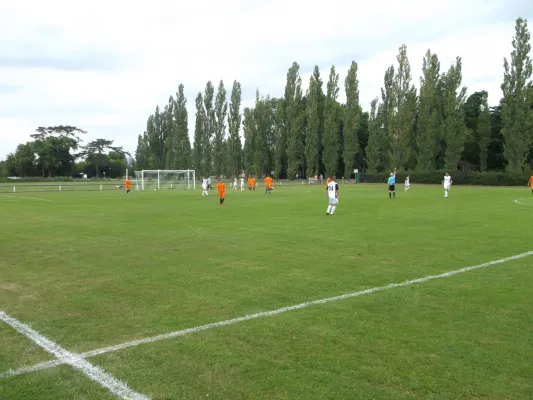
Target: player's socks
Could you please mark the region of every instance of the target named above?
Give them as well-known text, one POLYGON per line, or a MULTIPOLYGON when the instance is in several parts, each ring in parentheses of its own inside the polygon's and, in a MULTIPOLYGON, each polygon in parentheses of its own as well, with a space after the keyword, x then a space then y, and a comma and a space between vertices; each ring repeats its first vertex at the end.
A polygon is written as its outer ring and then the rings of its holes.
POLYGON ((395 192, 393 192, 393 198, 395 198, 395 192))
POLYGON ((332 209, 332 205, 328 205, 327 211, 327 215, 329 215, 330 214, 332 209))
POLYGON ((393 199, 392 198, 392 195, 390 191, 389 193, 389 198, 393 199))
POLYGON ((330 215, 334 215, 336 208, 336 206, 332 206, 330 215))

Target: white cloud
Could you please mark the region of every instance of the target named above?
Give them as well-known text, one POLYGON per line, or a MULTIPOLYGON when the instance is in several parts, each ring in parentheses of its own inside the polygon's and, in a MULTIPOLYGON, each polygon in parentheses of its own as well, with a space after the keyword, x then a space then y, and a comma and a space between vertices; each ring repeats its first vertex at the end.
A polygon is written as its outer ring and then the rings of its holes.
POLYGON ((180 83, 184 84, 188 100, 190 133, 192 138, 194 123, 194 98, 210 79, 216 87, 223 78, 229 97, 233 79, 243 84, 244 104, 251 105, 257 87, 263 95, 279 96, 283 94, 286 72, 294 60, 300 63, 305 88, 315 63, 320 66, 323 79, 327 80, 330 64, 335 64, 339 73, 342 99, 345 74, 352 59, 358 62, 362 106, 367 109, 372 98, 379 95, 385 69, 396 61, 397 47, 406 42, 415 83, 418 87, 423 54, 429 48, 439 56, 444 71, 458 55, 463 58, 464 83, 471 93, 477 90, 488 89, 492 105, 499 100, 503 57, 510 54, 515 17, 532 15, 533 7, 523 0, 489 2, 480 0, 437 2, 430 7, 423 0, 376 0, 369 2, 342 0, 330 0, 326 3, 306 0, 252 2, 244 0, 190 2, 165 0, 154 0, 150 2, 108 1, 74 2, 70 0, 51 0, 44 2, 24 0, 0 5, 0 146, 0 159, 25 141, 37 126, 57 124, 74 124, 88 130, 87 140, 105 136, 134 153, 138 134, 143 132, 147 118, 158 103, 162 107, 180 83), (10 89, 2 93, 2 86, 10 89))

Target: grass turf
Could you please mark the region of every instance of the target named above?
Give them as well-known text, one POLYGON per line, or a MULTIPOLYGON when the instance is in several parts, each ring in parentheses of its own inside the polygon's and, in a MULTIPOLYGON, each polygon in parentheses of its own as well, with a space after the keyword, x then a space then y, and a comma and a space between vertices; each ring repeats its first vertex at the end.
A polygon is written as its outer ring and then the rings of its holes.
MULTIPOLYGON (((453 187, 449 200, 444 198, 441 188, 415 185, 406 193, 399 189, 396 200, 387 199, 386 185, 342 185, 337 216, 325 217, 327 202, 322 187, 297 185, 277 187, 273 194, 228 191, 225 205, 219 207, 215 189, 205 199, 196 191, 133 192, 127 197, 123 191, 34 193, 30 199, 17 194, 0 196, 0 308, 71 351, 80 352, 253 313, 439 273, 532 250, 529 241, 533 196, 523 189, 453 187)), ((331 303, 97 356, 88 359, 155 399, 196 398, 225 399, 291 399, 298 398, 401 399, 430 398, 529 399, 533 397, 531 357, 533 353, 533 302, 527 294, 533 282, 533 256, 444 279, 331 303)), ((0 380, 0 399, 86 398, 107 396, 106 392, 80 374, 66 366, 0 380)), ((0 372, 51 359, 48 355, 1 323, 0 325, 0 372)))

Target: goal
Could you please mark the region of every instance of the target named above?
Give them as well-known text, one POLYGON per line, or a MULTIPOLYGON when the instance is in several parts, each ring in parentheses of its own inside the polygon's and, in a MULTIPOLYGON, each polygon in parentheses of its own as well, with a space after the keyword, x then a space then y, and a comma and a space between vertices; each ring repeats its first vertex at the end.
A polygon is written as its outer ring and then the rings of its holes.
POLYGON ((136 189, 139 190, 153 190, 176 189, 195 189, 195 170, 144 170, 140 171, 135 171, 136 189))

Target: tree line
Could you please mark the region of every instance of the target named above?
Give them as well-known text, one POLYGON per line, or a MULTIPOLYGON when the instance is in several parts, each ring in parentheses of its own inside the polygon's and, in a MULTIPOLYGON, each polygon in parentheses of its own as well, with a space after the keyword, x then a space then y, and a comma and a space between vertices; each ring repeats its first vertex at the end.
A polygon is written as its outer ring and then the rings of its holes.
POLYGON ((521 171, 531 167, 533 159, 533 86, 531 80, 530 33, 525 19, 517 18, 510 61, 505 58, 501 100, 497 106, 488 107, 488 92, 480 91, 467 96, 467 89, 462 84, 462 61, 459 56, 447 69, 442 68, 438 55, 428 50, 423 59, 419 90, 414 85, 406 45, 401 45, 395 63, 385 71, 381 93, 370 103, 370 112, 363 112, 359 99, 358 65, 354 60, 343 82, 333 65, 325 83, 317 65, 310 79, 307 91, 303 92, 299 65, 295 61, 288 71, 284 95, 278 99, 256 92, 255 106, 240 111, 241 89, 239 82, 233 82, 229 103, 223 80, 219 83, 217 91, 209 80, 204 92, 197 95, 193 146, 189 141, 188 118, 182 84, 162 110, 158 107, 148 119, 146 131, 139 135, 135 166, 139 169, 196 169, 201 176, 212 175, 237 176, 243 171, 260 175, 274 173, 277 178, 294 178, 323 174, 350 177, 355 169, 377 172, 394 168, 425 171, 442 170, 496 170, 521 171), (343 105, 338 100, 341 88, 345 91, 346 101, 343 105), (244 146, 239 135, 242 118, 244 146))
POLYGON ((114 146, 112 140, 98 139, 83 145, 81 135, 88 133, 79 127, 65 125, 60 126, 38 127, 32 136, 32 140, 18 145, 14 153, 10 153, 4 161, 0 162, 0 177, 12 176, 21 177, 79 177, 84 174, 90 177, 120 177, 124 176, 126 169, 132 166, 132 160, 128 160, 129 155, 122 147, 114 146))
POLYGON ((509 59, 505 58, 501 99, 497 105, 489 107, 487 91, 479 91, 468 96, 462 81, 462 60, 459 56, 448 68, 443 68, 436 53, 428 50, 422 59, 422 73, 418 89, 414 84, 406 45, 401 45, 394 64, 385 71, 380 95, 371 101, 369 112, 363 112, 359 98, 358 64, 353 60, 346 76, 342 80, 333 65, 325 81, 316 65, 310 77, 308 89, 304 92, 298 63, 294 62, 287 73, 284 95, 278 98, 256 92, 255 105, 241 110, 242 88, 238 81, 233 82, 229 96, 222 80, 216 89, 210 80, 195 99, 195 119, 192 145, 189 137, 187 104, 183 83, 162 109, 158 106, 148 120, 143 134, 139 135, 134 160, 129 159, 121 148, 113 149, 112 141, 101 139, 86 146, 79 153, 80 139, 73 134, 84 133, 74 127, 38 128, 33 141, 23 144, 0 165, 0 172, 21 176, 39 175, 46 176, 74 174, 81 169, 97 176, 119 163, 123 171, 132 161, 135 169, 195 169, 200 176, 214 175, 237 176, 243 172, 263 176, 273 173, 276 178, 306 177, 323 174, 351 177, 355 168, 365 172, 383 172, 396 167, 400 170, 419 171, 488 171, 521 172, 533 167, 533 93, 530 33, 525 19, 517 18, 512 42, 513 48, 509 59), (340 90, 344 91, 346 100, 343 104, 338 101, 340 90), (83 157, 82 163, 76 163, 76 157, 83 157))

